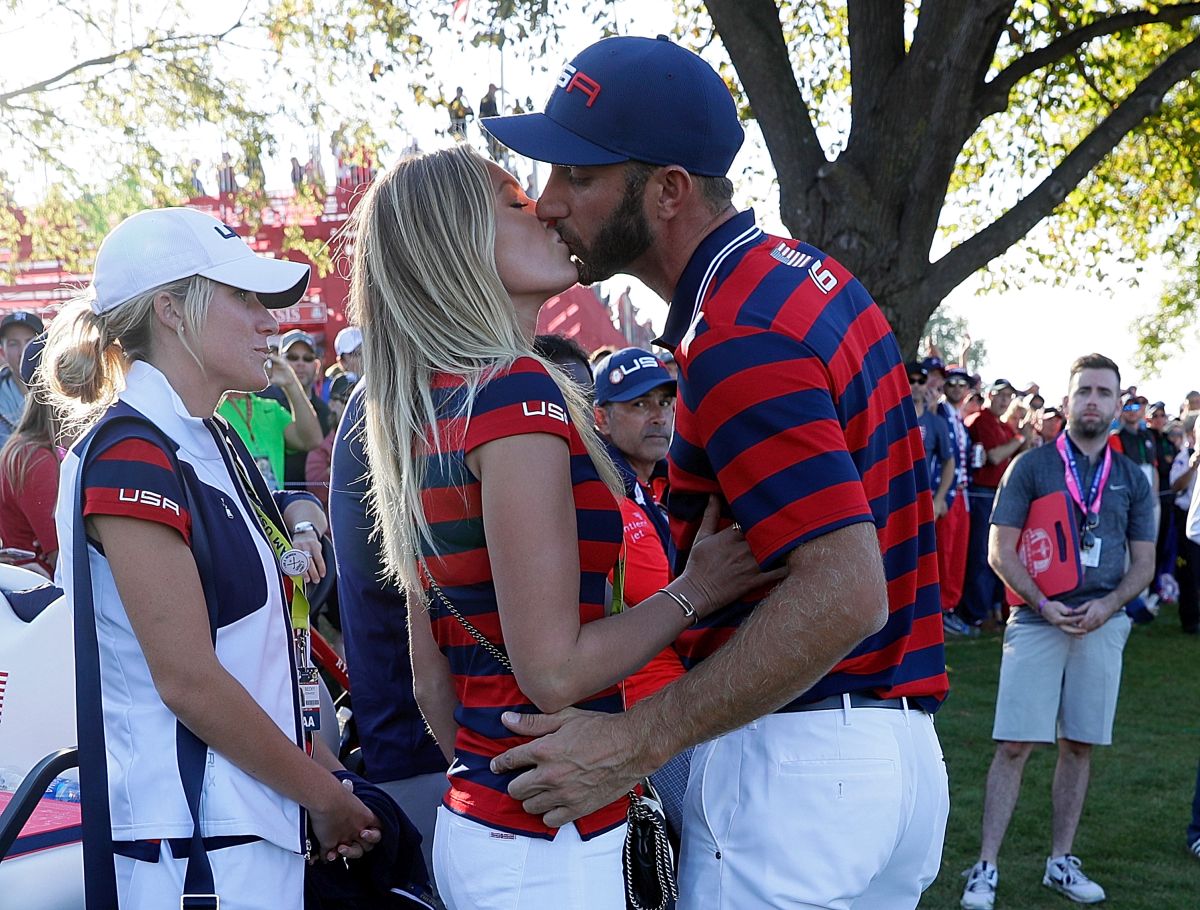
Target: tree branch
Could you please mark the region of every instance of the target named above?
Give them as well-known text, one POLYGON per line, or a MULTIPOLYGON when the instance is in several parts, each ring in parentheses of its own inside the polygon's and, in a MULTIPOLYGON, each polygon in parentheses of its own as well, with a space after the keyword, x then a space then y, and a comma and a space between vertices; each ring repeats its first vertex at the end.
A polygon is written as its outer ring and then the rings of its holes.
POLYGON ((1107 17, 1059 36, 1044 47, 1021 56, 990 81, 983 85, 977 107, 980 123, 987 115, 1005 110, 1012 89, 1022 78, 1075 52, 1093 39, 1146 24, 1166 23, 1178 26, 1183 20, 1200 14, 1200 1, 1160 6, 1153 10, 1132 11, 1107 17))
POLYGON ((1172 87, 1200 69, 1200 37, 1178 50, 1145 79, 1087 136, 1067 155, 1035 189, 990 225, 956 247, 932 265, 925 282, 930 296, 940 300, 962 281, 1021 239, 1040 221, 1049 215, 1102 159, 1113 151, 1122 139, 1161 107, 1165 96, 1172 87))
POLYGON ((797 84, 779 18, 779 10, 774 0, 707 0, 706 6, 751 103, 783 185, 804 186, 814 181, 819 171, 827 162, 808 109, 797 84))
MULTIPOLYGON (((848 40, 851 64, 851 131, 869 131, 872 112, 877 108, 897 66, 904 59, 904 8, 902 3, 884 2, 877 0, 847 0, 848 40)), ((848 142, 853 144, 853 136, 848 142)))
POLYGON ((54 76, 7 92, 0 93, 0 105, 5 105, 13 98, 34 94, 55 88, 57 84, 78 73, 110 64, 148 52, 167 50, 176 51, 187 47, 218 43, 244 24, 240 16, 234 24, 222 32, 218 33, 177 36, 168 36, 98 57, 76 63, 54 76))

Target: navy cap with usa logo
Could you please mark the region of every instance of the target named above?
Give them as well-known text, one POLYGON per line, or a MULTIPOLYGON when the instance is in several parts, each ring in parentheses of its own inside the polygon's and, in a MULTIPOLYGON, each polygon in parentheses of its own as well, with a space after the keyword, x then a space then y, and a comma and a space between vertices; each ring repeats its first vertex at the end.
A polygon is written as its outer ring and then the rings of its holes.
POLYGON ((34 313, 27 311, 15 311, 5 315, 0 321, 0 339, 4 336, 10 327, 17 326, 25 326, 36 334, 41 334, 44 330, 44 325, 41 319, 34 313))
POLYGON ((669 386, 673 391, 677 383, 657 358, 649 351, 631 347, 612 353, 597 363, 594 368, 595 386, 595 404, 602 405, 615 401, 625 402, 634 400, 661 386, 669 386))
POLYGON ((696 175, 716 177, 725 176, 745 138, 733 99, 722 78, 701 57, 661 36, 654 38, 619 36, 596 41, 563 67, 544 112, 481 119, 482 126, 508 147, 532 159, 568 166, 600 166, 634 160, 660 165, 677 165, 696 175))

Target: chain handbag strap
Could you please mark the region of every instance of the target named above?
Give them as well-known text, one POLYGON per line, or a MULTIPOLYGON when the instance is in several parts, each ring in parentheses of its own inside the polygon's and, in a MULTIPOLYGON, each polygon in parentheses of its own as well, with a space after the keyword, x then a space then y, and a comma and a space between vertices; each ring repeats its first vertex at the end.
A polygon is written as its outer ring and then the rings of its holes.
POLYGON ((432 576, 424 560, 419 560, 420 569, 428 583, 433 594, 467 631, 476 642, 495 660, 503 667, 511 673, 512 669, 512 664, 505 650, 491 641, 485 636, 462 614, 445 594, 432 576))
MULTIPOLYGON (((628 828, 622 854, 627 908, 631 910, 666 910, 679 898, 675 872, 675 861, 666 829, 666 823, 660 800, 647 777, 642 782, 643 792, 629 791, 630 804, 627 819, 628 828), (653 853, 653 884, 640 879, 634 864, 634 851, 644 854, 647 849, 653 853)), ((650 871, 641 866, 643 872, 650 871)))

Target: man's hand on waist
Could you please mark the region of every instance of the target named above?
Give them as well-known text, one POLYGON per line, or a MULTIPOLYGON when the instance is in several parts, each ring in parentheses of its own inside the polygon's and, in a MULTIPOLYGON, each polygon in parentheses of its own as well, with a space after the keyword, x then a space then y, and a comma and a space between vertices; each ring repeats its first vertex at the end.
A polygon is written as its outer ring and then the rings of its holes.
POLYGON ((638 741, 636 725, 631 723, 628 715, 592 712, 567 708, 552 715, 504 713, 502 721, 515 734, 539 737, 496 756, 491 763, 492 773, 505 773, 533 766, 510 783, 508 791, 530 814, 541 815, 546 826, 559 827, 597 810, 626 794, 637 782, 659 767, 638 741))

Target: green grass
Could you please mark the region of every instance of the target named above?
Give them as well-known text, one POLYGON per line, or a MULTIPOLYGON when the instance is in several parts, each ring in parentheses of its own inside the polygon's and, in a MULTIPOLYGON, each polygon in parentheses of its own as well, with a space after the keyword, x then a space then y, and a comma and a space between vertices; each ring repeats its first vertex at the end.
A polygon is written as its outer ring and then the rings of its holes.
MULTIPOLYGON (((1093 754, 1091 786, 1074 847, 1087 873, 1106 888, 1108 906, 1131 910, 1197 910, 1200 906, 1200 863, 1188 854, 1184 845, 1200 748, 1200 639, 1181 634, 1175 609, 1166 606, 1154 624, 1134 627, 1127 647, 1112 747, 1098 747, 1093 754)), ((936 719, 950 777, 951 809, 941 874, 923 897, 921 910, 957 909, 964 880, 959 874, 977 860, 985 776, 995 747, 990 737, 1001 650, 999 634, 947 642, 947 661, 952 690, 936 719)), ((1028 762, 1019 801, 1000 854, 997 910, 1065 909, 1076 905, 1041 885, 1050 834, 1050 788, 1055 756, 1052 747, 1039 747, 1028 762)))

